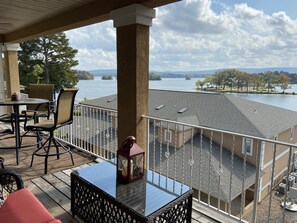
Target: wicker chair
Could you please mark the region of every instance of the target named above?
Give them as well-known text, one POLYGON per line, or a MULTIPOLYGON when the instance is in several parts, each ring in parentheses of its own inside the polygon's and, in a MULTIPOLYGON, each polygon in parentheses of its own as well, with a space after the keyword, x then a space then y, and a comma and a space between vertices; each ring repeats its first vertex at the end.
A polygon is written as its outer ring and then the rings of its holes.
POLYGON ((31 168, 34 160, 34 156, 40 156, 45 157, 45 166, 44 173, 47 174, 48 164, 48 156, 57 156, 57 160, 61 154, 68 153, 70 154, 72 163, 74 165, 73 157, 70 151, 70 147, 64 145, 57 140, 54 135, 54 131, 59 128, 63 127, 63 126, 71 124, 73 120, 73 112, 75 96, 78 90, 79 89, 62 89, 59 94, 57 101, 56 111, 54 113, 54 118, 51 120, 46 120, 30 125, 26 126, 27 130, 31 131, 40 132, 48 132, 49 136, 42 144, 38 145, 38 148, 33 152, 31 162, 31 168), (56 153, 50 153, 52 142, 56 148, 56 153), (64 151, 60 152, 60 146, 64 151))
POLYGON ((0 169, 0 198, 1 202, 0 207, 0 222, 15 223, 33 223, 42 222, 57 223, 61 223, 61 221, 53 217, 38 199, 34 195, 28 188, 24 188, 23 179, 16 173, 10 169, 0 169))
POLYGON ((2 168, 0 170, 0 198, 3 194, 2 195, 3 191, 4 190, 9 193, 11 193, 21 189, 24 188, 23 180, 22 179, 17 173, 10 169, 6 169, 2 168))

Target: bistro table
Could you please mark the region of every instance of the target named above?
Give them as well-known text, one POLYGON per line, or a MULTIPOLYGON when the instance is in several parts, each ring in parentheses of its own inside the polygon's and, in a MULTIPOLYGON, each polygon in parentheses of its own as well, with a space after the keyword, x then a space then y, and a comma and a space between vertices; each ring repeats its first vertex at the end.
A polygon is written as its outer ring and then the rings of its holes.
POLYGON ((152 222, 191 222, 192 204, 192 194, 193 192, 189 186, 185 185, 152 171, 146 171, 144 178, 128 184, 122 184, 116 181, 116 167, 113 163, 107 162, 103 162, 76 170, 71 173, 71 209, 73 216, 76 215, 84 221, 89 223, 108 222, 126 223, 131 222, 135 223, 152 222))
POLYGON ((16 160, 17 166, 19 163, 19 149, 21 148, 20 129, 19 113, 20 112, 19 107, 19 106, 28 105, 35 105, 44 104, 50 102, 46 99, 32 98, 22 98, 22 99, 17 101, 13 101, 9 98, 5 98, 7 99, 0 99, 0 106, 12 106, 13 108, 14 113, 15 135, 15 142, 16 156, 16 160))

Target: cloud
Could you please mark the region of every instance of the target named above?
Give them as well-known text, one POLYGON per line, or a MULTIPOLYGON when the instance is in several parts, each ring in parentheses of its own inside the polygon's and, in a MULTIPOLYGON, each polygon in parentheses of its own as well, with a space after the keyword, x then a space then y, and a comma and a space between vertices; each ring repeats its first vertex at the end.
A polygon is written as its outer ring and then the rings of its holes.
MULTIPOLYGON (((291 18, 284 11, 277 11, 271 14, 265 13, 265 9, 254 8, 245 3, 230 5, 229 1, 193 0, 186 0, 157 9, 157 16, 154 20, 150 32, 150 70, 199 70, 238 67, 296 66, 297 48, 297 20, 291 18)), ((88 69, 116 68, 116 31, 111 21, 66 32, 72 46, 79 50, 78 57, 81 68, 88 69)))

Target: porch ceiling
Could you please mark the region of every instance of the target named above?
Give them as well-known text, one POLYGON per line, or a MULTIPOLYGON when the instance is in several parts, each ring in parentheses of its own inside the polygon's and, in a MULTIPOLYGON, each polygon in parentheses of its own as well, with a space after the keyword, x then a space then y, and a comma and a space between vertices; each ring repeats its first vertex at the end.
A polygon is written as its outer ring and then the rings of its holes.
POLYGON ((178 1, 180 0, 38 0, 40 1, 30 0, 25 1, 23 0, 0 0, 0 42, 20 42, 34 37, 72 29, 104 21, 110 19, 110 11, 135 3, 143 4, 149 7, 154 8, 178 1))

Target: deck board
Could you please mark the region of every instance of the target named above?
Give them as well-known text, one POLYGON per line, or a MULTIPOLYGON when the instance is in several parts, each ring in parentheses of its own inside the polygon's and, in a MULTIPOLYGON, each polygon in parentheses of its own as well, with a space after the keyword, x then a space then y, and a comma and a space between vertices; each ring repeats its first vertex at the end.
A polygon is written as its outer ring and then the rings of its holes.
MULTIPOLYGON (((35 156, 34 159, 33 165, 31 168, 30 166, 32 154, 36 146, 30 146, 32 147, 21 148, 19 152, 20 156, 20 161, 18 166, 16 163, 16 154, 15 149, 0 149, 0 156, 5 159, 5 164, 4 162, 5 167, 14 169, 22 176, 23 180, 33 179, 38 177, 44 175, 44 157, 39 157, 35 156)), ((60 156, 60 160, 55 156, 49 157, 48 162, 48 173, 53 173, 57 172, 61 170, 73 168, 92 162, 93 162, 97 159, 92 156, 82 152, 76 149, 71 149, 74 161, 74 166, 71 162, 70 155, 66 153, 60 156)), ((8 139, 0 137, 0 147, 6 146, 10 146, 14 145, 14 138, 8 139)), ((23 144, 31 144, 35 142, 36 138, 27 137, 23 140, 23 144)))
MULTIPOLYGON (((76 223, 79 222, 70 215, 72 214, 68 212, 64 209, 51 197, 44 193, 44 191, 40 189, 40 187, 32 182, 30 179, 29 181, 25 182, 26 187, 32 191, 32 192, 37 198, 45 207, 55 218, 59 219, 64 223, 76 223)), ((67 201, 70 202, 70 201, 71 200, 67 201)))

